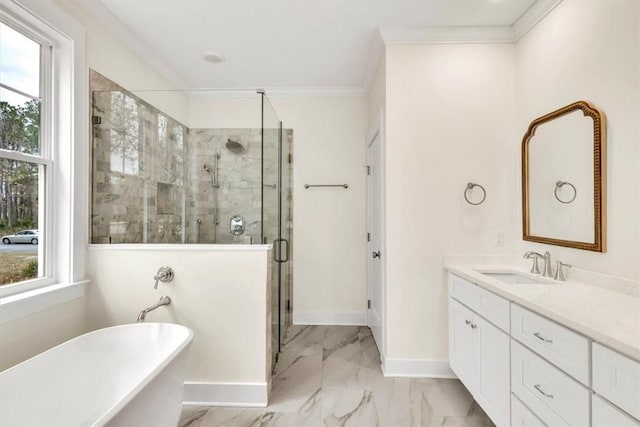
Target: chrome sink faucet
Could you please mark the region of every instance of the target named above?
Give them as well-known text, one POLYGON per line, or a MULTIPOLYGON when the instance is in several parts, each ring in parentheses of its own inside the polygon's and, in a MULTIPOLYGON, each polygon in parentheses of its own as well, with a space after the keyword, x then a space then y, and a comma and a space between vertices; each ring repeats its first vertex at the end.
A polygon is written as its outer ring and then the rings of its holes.
POLYGON ((551 265, 551 255, 548 251, 543 255, 537 252, 532 251, 528 251, 522 256, 526 259, 533 259, 533 263, 530 272, 533 274, 541 274, 540 269, 538 263, 538 259, 543 259, 544 261, 542 276, 545 277, 553 277, 551 265))

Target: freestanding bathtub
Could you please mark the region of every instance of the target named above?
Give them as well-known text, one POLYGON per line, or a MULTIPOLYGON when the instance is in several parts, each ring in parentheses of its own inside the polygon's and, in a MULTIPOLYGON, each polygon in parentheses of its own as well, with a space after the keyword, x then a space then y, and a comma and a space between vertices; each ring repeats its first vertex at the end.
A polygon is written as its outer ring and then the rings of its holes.
POLYGON ((180 417, 186 360, 193 333, 188 327, 168 323, 137 323, 106 328, 79 336, 0 373, 0 427, 27 426, 67 427, 108 426, 136 427, 140 426, 161 427, 176 427, 180 417))

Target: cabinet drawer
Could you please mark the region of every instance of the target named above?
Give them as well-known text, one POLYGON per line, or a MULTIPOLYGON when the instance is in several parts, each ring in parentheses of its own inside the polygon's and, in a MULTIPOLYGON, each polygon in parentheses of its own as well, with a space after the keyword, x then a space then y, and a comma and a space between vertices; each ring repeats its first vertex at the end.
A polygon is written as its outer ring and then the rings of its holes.
POLYGON ((510 327, 510 302, 507 300, 480 287, 476 286, 478 294, 476 312, 504 331, 509 333, 510 327))
POLYGON ((592 427, 609 427, 613 426, 618 427, 640 427, 640 423, 610 404, 599 396, 595 395, 593 398, 592 407, 592 427))
POLYGON ((640 419, 640 363, 617 353, 595 342, 592 349, 593 377, 593 388, 595 392, 601 395, 617 406, 630 414, 634 417, 640 419))
POLYGON ((511 427, 546 427, 544 423, 534 414, 513 394, 511 397, 511 427))
POLYGON ((477 291, 477 285, 464 279, 452 274, 449 274, 449 295, 468 307, 475 309, 479 304, 479 295, 477 291))
POLYGON ((486 290, 471 282, 449 273, 449 295, 454 298, 497 326, 505 332, 509 333, 510 315, 510 302, 503 298, 486 290))
POLYGON ((589 346, 590 340, 566 328, 543 317, 533 313, 513 303, 511 307, 511 335, 516 339, 585 385, 589 385, 589 346))
POLYGON ((520 344, 512 340, 511 346, 512 392, 547 425, 577 427, 589 426, 590 420, 590 391, 555 367, 520 344))

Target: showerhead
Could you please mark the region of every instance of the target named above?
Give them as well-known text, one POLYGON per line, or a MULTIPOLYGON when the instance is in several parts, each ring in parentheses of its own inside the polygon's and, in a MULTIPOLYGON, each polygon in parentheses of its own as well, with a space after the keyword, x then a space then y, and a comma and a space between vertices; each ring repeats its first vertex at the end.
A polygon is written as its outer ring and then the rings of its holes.
POLYGON ((226 146, 227 149, 235 154, 238 154, 244 151, 245 149, 244 145, 237 141, 233 140, 229 138, 225 146, 226 146))
POLYGON ((205 163, 203 166, 205 171, 210 174, 214 172, 213 171, 211 167, 207 164, 205 163))

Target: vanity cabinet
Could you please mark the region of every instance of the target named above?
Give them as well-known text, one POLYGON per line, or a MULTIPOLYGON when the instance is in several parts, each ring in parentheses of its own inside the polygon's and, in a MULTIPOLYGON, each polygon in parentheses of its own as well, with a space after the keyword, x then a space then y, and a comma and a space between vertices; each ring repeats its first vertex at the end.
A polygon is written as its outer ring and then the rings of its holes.
POLYGON ((506 299, 454 274, 449 274, 449 344, 450 366, 480 405, 497 426, 526 427, 560 426, 565 427, 640 427, 640 361, 630 359, 561 324, 506 299))
MULTIPOLYGON (((509 336, 499 328, 457 300, 452 297, 449 302, 450 339, 449 344, 450 366, 492 420, 499 426, 508 426, 510 402, 509 389, 509 336)), ((462 293, 469 298, 461 297, 466 301, 481 301, 480 295, 473 295, 473 288, 469 288, 472 294, 462 293)), ((462 279, 457 278, 456 282, 460 284, 462 279)))
POLYGON ((595 392, 639 420, 640 418, 640 363, 619 354, 597 343, 594 343, 592 352, 593 376, 593 388, 595 392))
POLYGON ((518 342, 513 339, 511 349, 511 392, 516 396, 540 418, 544 424, 552 426, 571 426, 578 427, 589 426, 590 391, 579 383, 518 342))
POLYGON ((618 427, 640 427, 640 423, 618 409, 601 397, 597 395, 593 396, 592 409, 592 427, 609 427, 613 426, 618 427))

